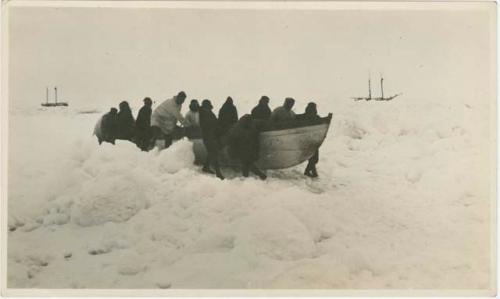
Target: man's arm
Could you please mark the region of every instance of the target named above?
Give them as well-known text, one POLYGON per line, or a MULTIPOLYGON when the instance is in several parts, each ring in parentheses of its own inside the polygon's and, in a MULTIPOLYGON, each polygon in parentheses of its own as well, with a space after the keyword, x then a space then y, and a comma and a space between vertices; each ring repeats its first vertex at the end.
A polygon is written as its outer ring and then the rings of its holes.
POLYGON ((177 120, 178 121, 184 126, 186 122, 184 116, 181 114, 180 109, 181 111, 180 106, 179 108, 175 110, 175 116, 177 120))

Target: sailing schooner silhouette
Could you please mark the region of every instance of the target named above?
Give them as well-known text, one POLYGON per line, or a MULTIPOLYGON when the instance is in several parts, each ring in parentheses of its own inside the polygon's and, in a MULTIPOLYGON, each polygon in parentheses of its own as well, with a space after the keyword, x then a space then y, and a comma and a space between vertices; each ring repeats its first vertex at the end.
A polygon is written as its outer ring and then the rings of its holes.
POLYGON ((57 99, 57 87, 54 88, 55 92, 55 102, 53 103, 49 103, 49 90, 47 86, 46 89, 46 101, 45 103, 41 103, 41 106, 46 107, 51 107, 64 106, 68 106, 68 103, 66 102, 58 102, 57 99))
POLYGON ((381 97, 378 97, 372 98, 371 89, 371 79, 369 76, 368 82, 369 92, 369 96, 367 97, 351 97, 356 101, 364 100, 368 101, 372 100, 377 101, 389 101, 397 97, 403 93, 396 94, 389 97, 384 97, 383 82, 384 78, 381 76, 380 82, 381 88, 381 97))

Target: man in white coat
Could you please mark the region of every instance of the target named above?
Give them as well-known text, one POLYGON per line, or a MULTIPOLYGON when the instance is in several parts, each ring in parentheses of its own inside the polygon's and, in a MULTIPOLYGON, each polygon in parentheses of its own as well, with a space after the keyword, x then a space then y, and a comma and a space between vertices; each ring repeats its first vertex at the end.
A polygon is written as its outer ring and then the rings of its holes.
POLYGON ((177 95, 170 99, 166 100, 157 107, 154 110, 151 117, 151 125, 155 140, 160 139, 158 138, 163 137, 165 141, 165 148, 167 148, 172 144, 173 136, 174 131, 178 121, 184 126, 184 118, 181 113, 182 104, 184 103, 186 96, 185 92, 181 91, 177 95))

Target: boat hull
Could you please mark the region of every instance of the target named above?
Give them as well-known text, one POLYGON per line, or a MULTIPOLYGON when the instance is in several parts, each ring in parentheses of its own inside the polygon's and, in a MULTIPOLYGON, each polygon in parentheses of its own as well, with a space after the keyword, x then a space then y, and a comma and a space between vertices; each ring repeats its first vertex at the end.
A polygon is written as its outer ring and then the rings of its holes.
POLYGON ((59 102, 55 103, 42 103, 41 106, 46 107, 55 107, 62 106, 66 107, 69 106, 68 103, 64 102, 59 102))
MULTIPOLYGON (((295 166, 311 158, 323 142, 328 132, 331 118, 331 114, 322 123, 286 129, 272 130, 261 132, 259 137, 260 145, 260 156, 256 164, 260 169, 281 169, 295 166)), ((193 143, 193 151, 195 155, 195 163, 201 163, 205 161, 207 157, 207 152, 201 138, 194 138, 189 140, 193 143)), ((240 163, 229 155, 227 146, 219 154, 219 163, 224 166, 239 166, 240 163)))

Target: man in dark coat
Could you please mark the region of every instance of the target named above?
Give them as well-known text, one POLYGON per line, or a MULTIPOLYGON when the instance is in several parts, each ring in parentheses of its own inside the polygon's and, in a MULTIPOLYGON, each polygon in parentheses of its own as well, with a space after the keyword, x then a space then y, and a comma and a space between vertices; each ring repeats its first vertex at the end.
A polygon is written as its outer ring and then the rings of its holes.
POLYGON ((143 101, 144 105, 139 111, 135 124, 136 132, 136 143, 139 148, 143 151, 149 150, 151 138, 151 128, 152 100, 147 96, 143 101))
MULTIPOLYGON (((317 113, 317 108, 315 103, 314 102, 310 102, 307 106, 304 114, 297 115, 297 120, 302 121, 309 121, 313 122, 320 119, 320 117, 317 113)), ((308 163, 304 172, 304 175, 314 178, 318 177, 316 166, 319 160, 319 149, 317 149, 314 154, 308 161, 308 163)))
POLYGON ((243 176, 248 178, 250 170, 257 175, 263 180, 264 180, 268 177, 253 164, 259 159, 259 131, 253 120, 251 115, 246 114, 238 121, 229 134, 229 146, 230 154, 240 160, 242 167, 243 176))
POLYGON ((201 133, 203 141, 207 151, 207 158, 205 162, 202 171, 209 173, 214 173, 210 168, 211 163, 215 169, 216 176, 222 180, 225 179, 221 172, 218 161, 218 153, 221 147, 219 137, 218 121, 216 115, 212 112, 213 106, 209 100, 205 99, 202 102, 199 112, 199 117, 201 133))
POLYGON ((269 103, 269 98, 266 96, 262 96, 260 100, 258 105, 252 109, 251 114, 254 119, 267 120, 271 117, 271 110, 268 105, 269 103))
POLYGON ((135 121, 128 103, 127 101, 124 101, 119 104, 119 111, 117 116, 118 118, 118 130, 117 139, 127 140, 132 141, 135 134, 135 121))
POLYGON ((94 132, 98 139, 99 145, 103 142, 107 142, 115 144, 115 142, 117 131, 117 114, 118 110, 115 108, 111 108, 109 112, 102 116, 96 125, 94 132))
POLYGON ((233 103, 233 99, 230 97, 228 97, 223 105, 219 111, 218 118, 219 126, 221 135, 224 135, 232 126, 234 124, 238 121, 238 115, 237 110, 234 104, 233 103))

